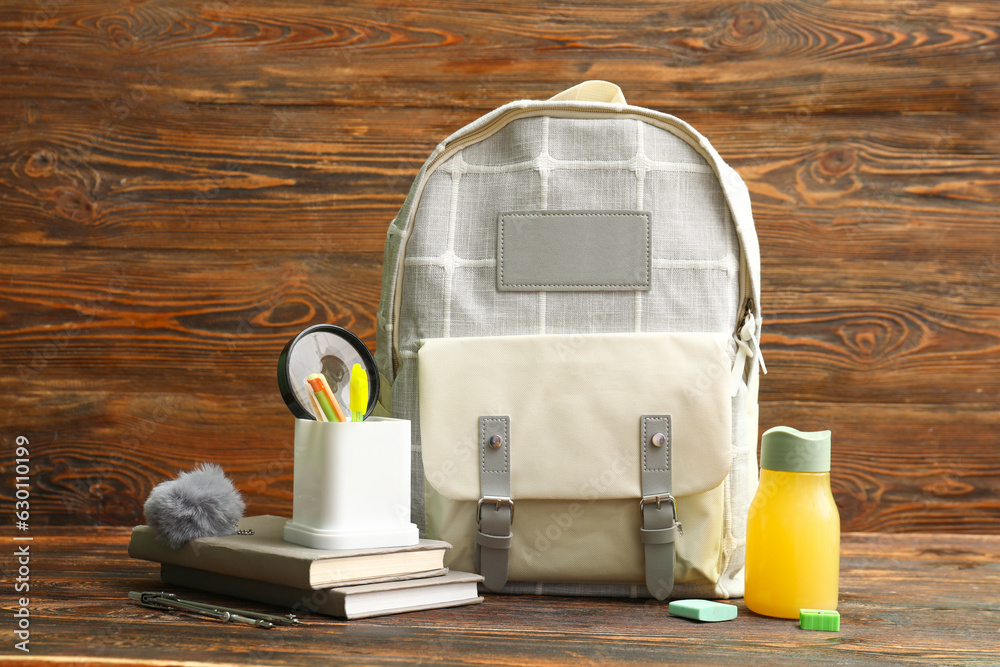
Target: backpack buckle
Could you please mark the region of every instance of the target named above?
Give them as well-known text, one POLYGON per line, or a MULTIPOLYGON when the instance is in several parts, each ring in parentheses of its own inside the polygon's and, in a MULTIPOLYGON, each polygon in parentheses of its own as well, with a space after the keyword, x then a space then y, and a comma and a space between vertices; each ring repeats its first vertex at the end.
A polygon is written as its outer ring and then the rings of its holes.
POLYGON ((510 507, 510 517, 511 523, 513 522, 514 510, 514 501, 508 497, 484 496, 477 502, 477 523, 480 523, 482 519, 482 507, 485 502, 495 503, 495 510, 498 512, 502 504, 510 507))
POLYGON ((661 502, 669 502, 673 515, 673 520, 680 534, 683 534, 682 524, 679 520, 676 505, 676 500, 672 494, 667 493, 648 496, 644 496, 639 503, 640 518, 644 520, 643 514, 645 505, 655 502, 657 510, 661 509, 661 502))

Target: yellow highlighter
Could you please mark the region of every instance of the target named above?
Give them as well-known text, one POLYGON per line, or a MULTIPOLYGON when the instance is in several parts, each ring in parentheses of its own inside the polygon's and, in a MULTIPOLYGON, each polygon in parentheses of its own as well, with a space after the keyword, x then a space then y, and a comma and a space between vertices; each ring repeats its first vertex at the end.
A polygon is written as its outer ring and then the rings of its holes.
POLYGON ((353 422, 359 422, 363 421, 366 413, 369 399, 369 386, 367 373, 360 364, 354 364, 351 371, 350 384, 350 406, 353 422))

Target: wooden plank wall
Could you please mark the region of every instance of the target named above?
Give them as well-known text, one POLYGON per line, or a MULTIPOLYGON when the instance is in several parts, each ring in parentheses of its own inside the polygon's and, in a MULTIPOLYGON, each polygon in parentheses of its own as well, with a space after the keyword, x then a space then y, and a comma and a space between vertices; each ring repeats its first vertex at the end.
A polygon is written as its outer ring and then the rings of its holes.
POLYGON ((544 98, 585 78, 620 83, 630 102, 674 113, 701 129, 749 184, 763 253, 766 360, 771 373, 762 380, 761 428, 782 423, 835 431, 834 488, 846 531, 1000 531, 1000 310, 999 5, 990 1, 888 0, 805 2, 646 1, 557 2, 429 0, 271 3, 264 0, 156 2, 39 1, 0 4, 0 428, 5 506, 13 492, 10 467, 15 436, 30 439, 33 523, 135 525, 151 486, 200 460, 219 461, 242 488, 252 513, 291 511, 291 418, 276 392, 276 354, 293 334, 311 323, 331 322, 353 329, 372 347, 385 231, 419 166, 437 142, 464 124, 513 98, 544 98))

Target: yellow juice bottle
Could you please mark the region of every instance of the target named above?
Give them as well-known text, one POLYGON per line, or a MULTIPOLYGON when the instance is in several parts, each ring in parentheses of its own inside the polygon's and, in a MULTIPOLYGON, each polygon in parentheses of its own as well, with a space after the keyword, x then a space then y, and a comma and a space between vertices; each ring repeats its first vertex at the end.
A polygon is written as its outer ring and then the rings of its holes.
POLYGON ((801 432, 789 427, 779 426, 764 432, 761 445, 761 471, 758 489, 749 508, 747 531, 745 582, 745 603, 751 611, 768 616, 798 619, 800 608, 835 610, 838 602, 839 570, 840 520, 830 487, 830 431, 801 432))

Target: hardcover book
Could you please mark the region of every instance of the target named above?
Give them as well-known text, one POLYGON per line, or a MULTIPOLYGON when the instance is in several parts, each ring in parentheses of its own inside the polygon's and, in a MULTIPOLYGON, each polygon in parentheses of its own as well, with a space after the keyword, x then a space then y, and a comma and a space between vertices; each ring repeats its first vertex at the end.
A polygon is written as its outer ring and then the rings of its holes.
POLYGON ((450 572, 437 576, 361 585, 344 586, 317 590, 290 587, 164 563, 161 567, 161 578, 164 583, 247 599, 288 608, 295 614, 309 612, 349 619, 353 619, 480 603, 484 599, 478 595, 477 584, 484 579, 479 575, 462 572, 450 572))
POLYGON ((336 585, 370 583, 438 574, 443 567, 444 554, 451 545, 444 541, 424 540, 413 546, 367 549, 337 550, 314 549, 283 541, 283 532, 286 518, 269 515, 243 518, 238 525, 241 530, 254 530, 254 535, 235 535, 197 538, 174 550, 158 539, 154 530, 143 524, 133 529, 128 549, 131 557, 302 589, 328 588, 336 585))

